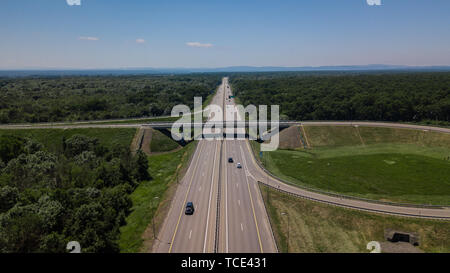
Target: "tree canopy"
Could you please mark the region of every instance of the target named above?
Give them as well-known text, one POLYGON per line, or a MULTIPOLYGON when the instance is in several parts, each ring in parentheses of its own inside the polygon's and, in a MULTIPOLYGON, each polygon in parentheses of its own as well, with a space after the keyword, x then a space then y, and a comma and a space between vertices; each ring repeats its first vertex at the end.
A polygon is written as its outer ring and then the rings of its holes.
POLYGON ((107 76, 48 77, 6 78, 0 78, 0 123, 40 122, 70 121, 157 116, 170 115, 173 105, 184 104, 193 107, 193 100, 195 96, 202 97, 205 101, 207 96, 211 94, 221 82, 221 76, 217 74, 189 74, 191 75, 107 76))
POLYGON ((59 153, 54 154, 47 151, 44 146, 33 140, 10 135, 1 138, 1 150, 7 152, 1 156, 4 163, 0 167, 0 252, 65 252, 68 241, 79 241, 83 252, 119 252, 117 241, 119 234, 119 227, 125 223, 125 218, 130 212, 132 205, 129 195, 141 181, 151 179, 148 169, 148 159, 140 153, 133 157, 127 147, 117 146, 111 149, 102 146, 97 139, 81 135, 75 135, 62 141, 64 149, 59 153))
POLYGON ((450 72, 410 73, 404 73, 362 73, 358 74, 342 73, 273 73, 251 74, 236 74, 232 76, 231 83, 237 96, 244 105, 252 104, 257 105, 280 105, 280 111, 285 119, 298 120, 356 120, 420 122, 430 120, 450 123, 450 72))

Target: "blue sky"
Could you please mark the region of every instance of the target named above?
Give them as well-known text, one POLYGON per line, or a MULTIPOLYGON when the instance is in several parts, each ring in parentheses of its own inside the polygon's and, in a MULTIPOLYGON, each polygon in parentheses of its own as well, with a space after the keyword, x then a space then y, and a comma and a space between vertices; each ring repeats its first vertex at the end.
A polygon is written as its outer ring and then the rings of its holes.
POLYGON ((134 67, 219 67, 245 65, 258 66, 307 66, 385 64, 408 65, 450 65, 450 0, 381 0, 382 6, 370 6, 363 0, 190 0, 81 0, 81 6, 69 6, 65 0, 2 0, 0 5, 0 69, 43 68, 111 68, 134 67))

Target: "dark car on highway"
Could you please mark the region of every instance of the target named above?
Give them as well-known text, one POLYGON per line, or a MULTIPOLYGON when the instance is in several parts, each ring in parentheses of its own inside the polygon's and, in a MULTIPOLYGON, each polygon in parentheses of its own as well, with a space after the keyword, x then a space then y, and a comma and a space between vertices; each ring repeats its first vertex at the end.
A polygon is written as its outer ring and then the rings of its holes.
POLYGON ((228 158, 228 162, 231 163, 233 163, 233 158, 229 157, 231 158, 228 158))
POLYGON ((186 206, 185 214, 188 215, 192 215, 194 212, 194 206, 192 202, 188 202, 186 206))

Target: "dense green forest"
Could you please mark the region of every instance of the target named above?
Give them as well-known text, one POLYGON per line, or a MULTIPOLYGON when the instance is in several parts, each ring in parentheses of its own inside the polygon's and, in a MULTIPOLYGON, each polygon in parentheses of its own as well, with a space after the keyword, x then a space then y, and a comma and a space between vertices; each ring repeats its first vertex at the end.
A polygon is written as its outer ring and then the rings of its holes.
POLYGON ((60 144, 61 148, 51 151, 35 140, 19 136, 5 134, 0 136, 0 253, 47 252, 66 252, 66 246, 69 241, 79 241, 83 252, 118 252, 119 227, 123 225, 133 205, 129 196, 141 181, 150 179, 147 157, 140 151, 134 156, 130 153, 129 144, 108 147, 100 143, 97 138, 80 134, 76 134, 68 138, 63 138, 60 144))
POLYGON ((280 105, 281 118, 295 120, 364 120, 387 121, 428 122, 447 124, 450 120, 450 72, 420 73, 329 73, 276 73, 234 74, 231 78, 231 83, 238 98, 245 105, 251 104, 258 105, 280 105))
POLYGON ((190 74, 192 75, 130 76, 99 76, 20 78, 0 78, 0 123, 39 122, 70 121, 153 116, 170 115, 173 106, 179 104, 185 104, 193 108, 193 96, 201 96, 205 100, 214 91, 221 81, 221 76, 217 74, 190 74))

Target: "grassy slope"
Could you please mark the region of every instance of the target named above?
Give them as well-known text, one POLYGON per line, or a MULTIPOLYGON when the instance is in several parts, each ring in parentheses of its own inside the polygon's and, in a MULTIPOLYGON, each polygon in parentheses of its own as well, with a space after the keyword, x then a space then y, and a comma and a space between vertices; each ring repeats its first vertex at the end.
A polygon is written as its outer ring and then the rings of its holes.
POLYGON ((437 146, 450 148, 450 134, 435 132, 427 132, 420 130, 376 127, 369 127, 361 126, 357 128, 350 126, 304 126, 306 132, 310 143, 313 147, 332 146, 332 147, 341 146, 351 146, 390 143, 413 144, 420 146, 434 147, 437 146))
POLYGON ((170 187, 171 183, 175 183, 176 171, 180 166, 186 166, 189 160, 190 156, 195 150, 195 141, 178 151, 171 153, 149 156, 149 171, 154 180, 141 183, 131 196, 133 203, 132 213, 127 218, 127 224, 121 228, 121 236, 119 242, 120 248, 122 252, 138 252, 142 249, 143 241, 142 236, 147 227, 151 222, 161 202, 167 199, 167 189, 170 187))
POLYGON ((327 157, 326 151, 315 153, 308 153, 296 151, 286 151, 280 150, 275 152, 266 153, 266 163, 269 170, 275 174, 295 183, 329 191, 375 199, 389 200, 399 202, 442 204, 450 205, 450 176, 450 163, 441 159, 437 159, 419 155, 396 153, 382 153, 327 157), (321 157, 322 153, 326 156, 321 157))
POLYGON ((406 232, 418 232, 420 237, 420 248, 426 252, 450 252, 450 222, 398 217, 369 213, 331 206, 293 197, 261 186, 262 194, 266 204, 277 243, 281 252, 287 252, 287 217, 280 212, 287 212, 289 216, 290 228, 289 252, 361 252, 368 253, 366 246, 369 241, 384 241, 384 230, 389 228, 406 232))
POLYGON ((155 152, 166 152, 171 151, 179 147, 179 144, 171 138, 168 137, 159 131, 157 130, 153 130, 152 133, 152 137, 150 145, 150 150, 152 153, 155 152))
POLYGON ((361 141, 357 133, 357 131, 354 127, 346 126, 304 126, 305 131, 309 142, 312 147, 325 146, 339 146, 362 145, 361 141))
POLYGON ((305 129, 313 149, 305 151, 287 151, 281 150, 264 154, 263 162, 270 171, 276 175, 289 181, 302 185, 335 192, 375 199, 379 199, 400 202, 443 204, 450 205, 450 176, 450 161, 443 159, 450 156, 450 135, 439 133, 402 129, 362 127, 356 128, 348 126, 307 126, 305 129))
POLYGON ((62 149, 62 141, 63 137, 69 138, 76 134, 81 134, 97 138, 104 145, 110 147, 116 144, 130 145, 136 131, 136 129, 132 128, 81 128, 79 129, 40 129, 18 130, 0 130, 0 135, 14 135, 31 138, 43 144, 48 149, 51 151, 57 151, 62 149))

